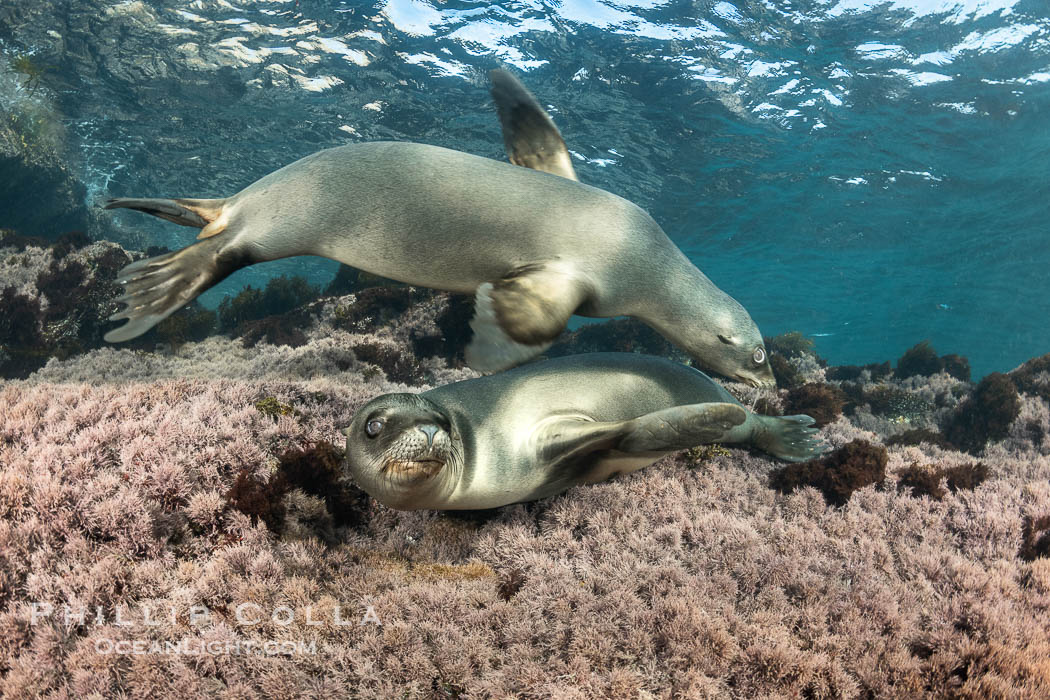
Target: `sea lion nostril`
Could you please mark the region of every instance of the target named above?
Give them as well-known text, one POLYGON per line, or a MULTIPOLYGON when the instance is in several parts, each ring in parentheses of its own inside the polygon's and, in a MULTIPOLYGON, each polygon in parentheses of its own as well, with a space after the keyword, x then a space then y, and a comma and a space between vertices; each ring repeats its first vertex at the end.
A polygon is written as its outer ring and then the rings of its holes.
POLYGON ((418 426, 419 430, 426 434, 428 439, 428 446, 432 446, 434 437, 441 429, 436 425, 428 424, 418 426))

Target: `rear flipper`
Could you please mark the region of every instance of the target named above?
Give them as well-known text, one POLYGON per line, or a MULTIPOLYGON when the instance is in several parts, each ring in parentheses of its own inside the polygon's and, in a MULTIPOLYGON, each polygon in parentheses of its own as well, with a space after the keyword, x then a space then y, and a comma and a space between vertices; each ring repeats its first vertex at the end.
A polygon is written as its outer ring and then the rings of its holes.
POLYGON ((761 421, 755 430, 753 441, 756 447, 781 459, 794 462, 799 462, 817 458, 828 447, 817 436, 819 430, 813 427, 814 419, 806 415, 796 415, 780 417, 756 415, 752 417, 761 421))
POLYGON ((106 334, 103 338, 109 342, 122 342, 139 336, 236 270, 252 263, 243 256, 221 251, 226 242, 224 237, 206 239, 178 251, 138 261, 127 266, 118 273, 117 282, 125 287, 125 294, 115 301, 127 303, 126 308, 110 317, 111 321, 128 319, 128 323, 106 334))
POLYGON ((224 199, 156 199, 134 198, 117 198, 108 200, 104 206, 105 209, 128 208, 144 212, 180 225, 204 229, 198 238, 206 238, 221 232, 225 228, 226 218, 223 214, 224 199))

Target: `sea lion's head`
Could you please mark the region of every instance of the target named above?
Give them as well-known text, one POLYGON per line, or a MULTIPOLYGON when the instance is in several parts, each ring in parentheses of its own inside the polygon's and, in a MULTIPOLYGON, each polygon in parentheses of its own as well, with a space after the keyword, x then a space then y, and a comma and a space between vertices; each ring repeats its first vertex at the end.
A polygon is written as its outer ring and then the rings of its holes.
POLYGON ((357 411, 349 427, 342 432, 347 436, 346 451, 347 467, 356 484, 386 506, 408 510, 428 507, 434 497, 441 494, 452 481, 459 464, 460 440, 454 433, 449 417, 434 403, 416 394, 396 393, 377 397, 357 411))
POLYGON ((759 329, 741 304, 727 295, 723 295, 701 326, 695 329, 692 342, 688 348, 697 364, 724 376, 760 388, 776 388, 776 381, 769 363, 769 356, 759 329))

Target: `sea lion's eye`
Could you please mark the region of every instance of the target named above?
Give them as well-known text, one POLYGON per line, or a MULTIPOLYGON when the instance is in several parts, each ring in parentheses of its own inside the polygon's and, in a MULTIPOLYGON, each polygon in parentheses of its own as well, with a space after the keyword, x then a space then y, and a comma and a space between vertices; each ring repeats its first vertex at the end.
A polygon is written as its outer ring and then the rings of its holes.
POLYGON ((366 435, 371 438, 373 438, 377 436, 384 426, 384 424, 382 420, 375 419, 368 422, 365 429, 366 435))
POLYGON ((764 348, 759 347, 754 350, 753 356, 753 360, 756 364, 760 365, 764 363, 766 359, 766 354, 764 348))

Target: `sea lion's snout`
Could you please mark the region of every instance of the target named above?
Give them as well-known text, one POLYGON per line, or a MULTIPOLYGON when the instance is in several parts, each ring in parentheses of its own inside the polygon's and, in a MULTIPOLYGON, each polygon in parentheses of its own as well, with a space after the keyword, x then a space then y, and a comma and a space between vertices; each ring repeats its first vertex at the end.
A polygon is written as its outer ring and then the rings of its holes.
POLYGON ((432 478, 442 470, 448 460, 451 450, 451 438, 446 430, 432 422, 425 422, 406 427, 385 450, 382 471, 387 478, 400 483, 415 482, 432 478))
POLYGON ((768 359, 768 353, 760 342, 753 346, 752 350, 744 357, 738 355, 735 359, 735 371, 727 375, 754 388, 763 389, 776 389, 777 382, 768 359))

